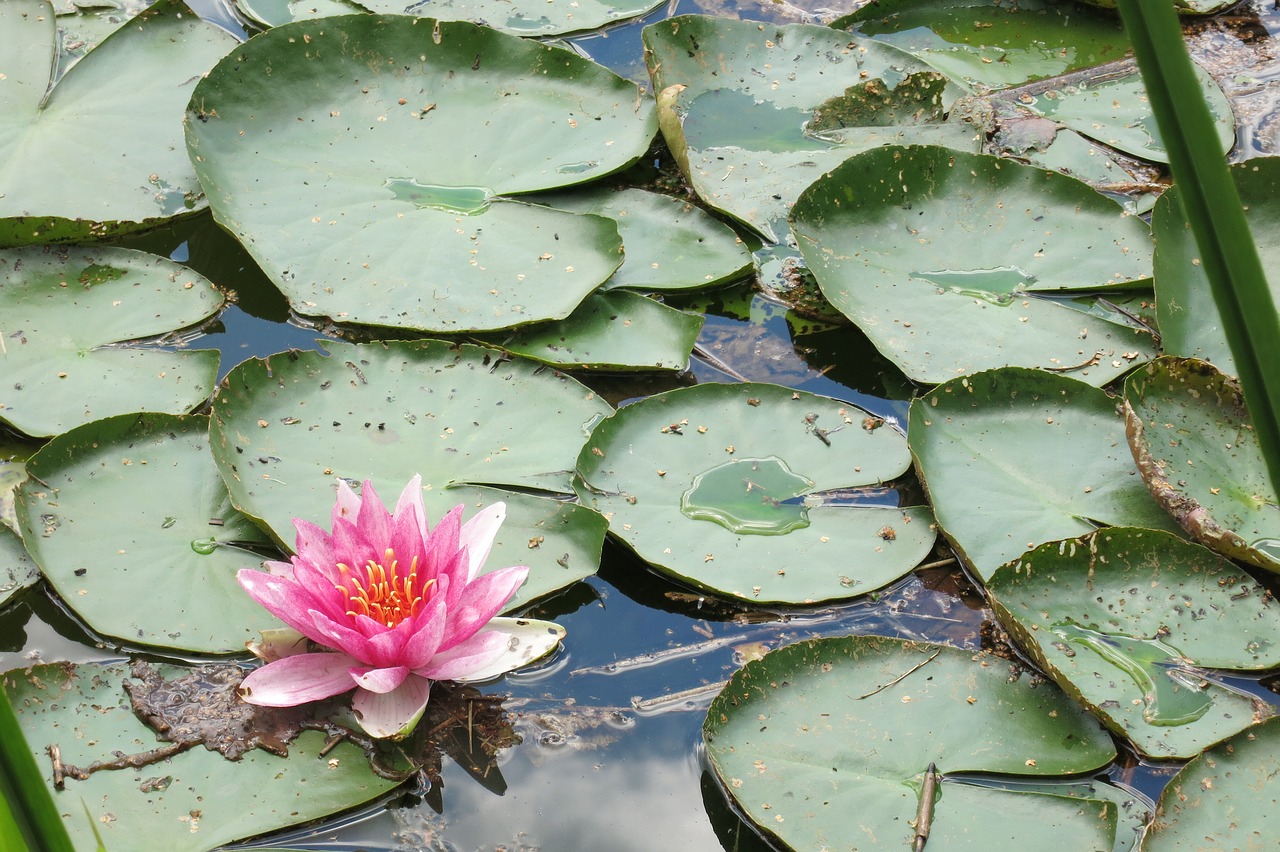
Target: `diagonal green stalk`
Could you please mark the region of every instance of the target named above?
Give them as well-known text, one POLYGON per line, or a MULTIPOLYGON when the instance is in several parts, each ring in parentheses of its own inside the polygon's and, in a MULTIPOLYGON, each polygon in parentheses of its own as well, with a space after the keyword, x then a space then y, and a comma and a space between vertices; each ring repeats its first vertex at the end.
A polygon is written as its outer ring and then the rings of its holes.
POLYGON ((72 852, 73 847, 57 808, 48 792, 43 778, 29 750, 24 736, 4 690, 0 687, 0 848, 7 850, 30 850, 34 852, 72 852))
POLYGON ((1168 0, 1119 0, 1119 9, 1129 35, 1182 198, 1240 378, 1246 400, 1274 488, 1280 489, 1280 318, 1222 151, 1217 143, 1212 116, 1200 92, 1173 3, 1168 0))

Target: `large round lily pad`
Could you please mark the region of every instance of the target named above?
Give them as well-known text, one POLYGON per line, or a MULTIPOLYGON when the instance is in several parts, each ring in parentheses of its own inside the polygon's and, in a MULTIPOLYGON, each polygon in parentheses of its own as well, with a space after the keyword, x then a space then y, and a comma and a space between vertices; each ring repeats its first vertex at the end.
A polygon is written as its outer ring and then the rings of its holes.
POLYGON ((201 189, 181 143, 179 120, 197 80, 236 43, 228 33, 200 19, 178 0, 161 0, 108 37, 47 91, 55 74, 59 42, 53 6, 43 0, 8 0, 0 5, 0 55, 5 58, 4 76, 0 77, 0 246, 92 239, 153 225, 164 219, 196 209, 201 189))
POLYGON ((786 213, 800 192, 817 177, 859 151, 890 143, 930 142, 977 150, 981 140, 973 127, 962 122, 944 122, 944 113, 963 91, 934 70, 895 49, 817 25, 778 25, 690 15, 655 23, 644 30, 646 59, 656 92, 663 136, 695 190, 705 202, 751 227, 773 243, 787 238, 786 213))
MULTIPOLYGON (((67 779, 64 790, 47 787, 77 850, 99 850, 98 837, 107 849, 155 850, 200 852, 230 842, 315 819, 365 803, 391 790, 396 784, 374 775, 359 748, 347 742, 325 752, 325 734, 308 730, 290 744, 288 758, 254 748, 236 762, 199 746, 152 765, 96 772, 85 780, 67 779)), ((3 683, 38 766, 49 769, 48 746, 57 745, 62 762, 83 767, 98 760, 109 761, 117 754, 134 755, 165 744, 135 716, 122 684, 129 675, 128 665, 44 665, 5 673, 3 683)))
MULTIPOLYGON (((1212 362, 1227 374, 1235 374, 1234 361, 1208 279, 1200 262, 1200 252, 1186 219, 1179 188, 1175 185, 1163 194, 1153 209, 1151 222, 1156 244, 1154 263, 1157 313, 1163 353, 1202 359, 1212 362)), ((1267 270, 1273 300, 1280 305, 1280 244, 1273 236, 1280 232, 1280 157, 1258 157, 1231 166, 1230 170, 1263 266, 1267 270)))
POLYGON ((1103 525, 1152 527, 1171 531, 1178 528, 1148 492, 1125 442, 1124 421, 1116 413, 1116 401, 1099 389, 1070 378, 1022 368, 1003 368, 951 380, 911 403, 908 432, 910 444, 941 528, 976 575, 985 580, 1001 565, 1040 543, 1081 535, 1103 525))
POLYGON ((1213 747, 1190 762, 1170 780, 1158 802, 1155 817, 1140 846, 1141 852, 1180 852, 1191 849, 1267 849, 1280 833, 1280 799, 1276 787, 1276 766, 1280 764, 1280 719, 1273 719, 1213 747))
POLYGON ((1020 0, 1015 4, 992 3, 987 0, 879 0, 833 22, 833 26, 852 29, 855 34, 891 45, 968 84, 997 88, 1062 74, 1126 57, 1130 44, 1117 17, 1098 13, 1069 0, 1020 0))
POLYGON ((622 259, 616 226, 606 218, 568 213, 511 200, 505 196, 577 184, 619 170, 643 155, 656 129, 652 105, 633 84, 573 53, 469 24, 403 16, 353 15, 287 24, 254 38, 217 65, 194 92, 186 120, 188 148, 217 219, 238 238, 299 313, 350 323, 441 331, 493 330, 566 316, 617 268, 622 259))
POLYGON ((1077 306, 1066 300, 1145 281, 1151 274, 1151 240, 1147 225, 1076 179, 999 158, 931 146, 888 146, 858 154, 810 186, 792 208, 792 225, 802 253, 827 299, 866 333, 876 346, 916 381, 934 383, 997 366, 1025 366, 1064 372, 1095 385, 1105 384, 1154 354, 1149 334, 1087 314, 1089 298, 1077 306))
POLYGON ((999 773, 1020 778, 1067 775, 1097 769, 1112 760, 1115 747, 1098 724, 1057 689, 1026 677, 1012 679, 1006 662, 953 648, 878 637, 853 637, 804 641, 775 651, 737 671, 709 709, 703 733, 713 767, 727 791, 749 819, 793 849, 912 849, 918 828, 928 834, 928 846, 952 850, 1022 850, 1050 842, 1055 849, 1089 851, 1112 849, 1116 830, 1115 808, 1103 798, 1083 798, 1001 789, 993 783, 967 783, 964 773, 999 773), (918 819, 924 783, 932 765, 944 778, 935 788, 931 823, 923 827, 918 819))
POLYGON ((125 412, 145 410, 178 413, 190 411, 208 399, 216 379, 218 353, 214 350, 173 351, 115 344, 156 336, 197 324, 221 310, 225 298, 202 276, 167 259, 127 249, 53 249, 32 247, 0 251, 0 360, 5 378, 0 388, 0 420, 31 436, 50 436, 87 422, 125 412))
POLYGON ((904 473, 910 462, 901 432, 852 405, 774 385, 745 383, 700 385, 656 395, 623 408, 597 426, 578 459, 578 492, 583 502, 609 518, 610 531, 656 568, 702 588, 754 602, 806 603, 858 595, 881 588, 911 570, 931 549, 935 534, 927 507, 901 508, 863 493, 904 473))
POLYGON ((18 518, 27 549, 62 600, 94 630, 125 642, 212 654, 237 653, 263 629, 278 626, 276 619, 251 600, 236 581, 236 571, 261 562, 262 557, 237 545, 262 548, 270 542, 252 522, 234 510, 209 454, 207 417, 144 414, 119 416, 87 424, 55 438, 26 463, 30 477, 18 489, 18 518))
POLYGON ((264 523, 282 545, 292 546, 295 536, 292 520, 296 516, 327 527, 335 495, 336 476, 357 484, 370 479, 388 500, 416 473, 422 475, 429 523, 463 502, 469 515, 480 506, 505 500, 508 513, 488 561, 489 569, 526 564, 533 570, 511 606, 516 606, 596 572, 606 524, 595 512, 559 499, 569 492, 572 464, 592 426, 613 409, 582 385, 541 365, 481 347, 427 341, 413 343, 329 344, 326 352, 292 352, 244 362, 231 371, 213 400, 212 452, 237 508, 264 523))
POLYGON ((18 533, 5 524, 0 526, 0 609, 2 609, 15 597, 40 580, 40 571, 28 554, 18 533))
POLYGON ((1266 588, 1213 552, 1164 532, 1115 527, 1078 539, 1047 543, 998 570, 987 582, 996 614, 1010 634, 1063 689, 1099 716, 1113 730, 1131 740, 1142 753, 1157 758, 1187 757, 1274 714, 1275 708, 1216 679, 1206 668, 1257 671, 1280 665, 1280 618, 1266 588))
POLYGON ((1150 492, 1192 537, 1214 549, 1270 571, 1280 572, 1280 506, 1238 382, 1207 362, 1163 356, 1130 376, 1125 385, 1124 408, 1130 446, 1150 492))

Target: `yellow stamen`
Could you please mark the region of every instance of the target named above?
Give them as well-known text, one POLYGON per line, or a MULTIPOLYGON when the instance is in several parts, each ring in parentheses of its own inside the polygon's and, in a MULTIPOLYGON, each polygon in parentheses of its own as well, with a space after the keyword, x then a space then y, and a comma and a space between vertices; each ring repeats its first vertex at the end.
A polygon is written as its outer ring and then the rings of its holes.
POLYGON ((416 556, 410 565, 407 574, 402 574, 392 548, 384 551, 382 562, 369 560, 361 571, 353 571, 339 562, 338 568, 345 581, 338 585, 350 607, 347 611, 348 616, 365 615, 390 628, 418 614, 430 597, 429 593, 435 582, 433 578, 418 588, 416 569, 416 556))

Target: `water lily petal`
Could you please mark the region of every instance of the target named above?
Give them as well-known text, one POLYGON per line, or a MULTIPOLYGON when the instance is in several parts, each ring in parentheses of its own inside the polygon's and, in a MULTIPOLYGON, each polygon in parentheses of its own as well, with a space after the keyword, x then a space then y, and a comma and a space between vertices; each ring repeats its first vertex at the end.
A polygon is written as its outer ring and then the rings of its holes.
POLYGON ((459 547, 466 549, 468 557, 466 581, 469 582, 475 579, 488 556, 498 531, 506 516, 506 507, 504 502, 497 502, 483 509, 467 521, 461 528, 459 538, 459 547))
POLYGON ((294 567, 292 562, 287 562, 272 560, 268 560, 263 562, 263 567, 266 573, 282 577, 289 578, 293 576, 293 571, 294 567))
POLYGON ((323 699, 348 691, 356 685, 348 671, 357 662, 347 655, 338 653, 306 653, 283 658, 254 670, 243 681, 240 688, 244 702, 261 706, 286 707, 323 699))
POLYGON ((319 526, 302 519, 294 518, 293 523, 296 532, 294 549, 298 559, 308 562, 330 578, 331 582, 337 582, 338 578, 330 533, 319 526))
POLYGON ((382 562, 382 553, 391 541, 392 517, 378 496, 371 481, 366 480, 363 484, 360 510, 356 519, 356 523, 361 535, 372 545, 377 554, 376 560, 382 562))
POLYGON ((335 505, 332 513, 331 526, 336 526, 338 519, 344 519, 354 523, 358 515, 361 501, 345 480, 338 478, 337 483, 337 489, 335 505))
POLYGON ((369 561, 381 561, 383 554, 381 549, 376 549, 376 543, 369 541, 355 524, 341 519, 333 525, 332 544, 335 564, 344 564, 353 571, 362 571, 369 561))
POLYGON ((528 619, 504 618, 500 617, 490 621, 485 632, 495 632, 505 636, 506 640, 500 652, 485 667, 477 666, 468 674, 453 679, 465 682, 487 680, 528 665, 554 651, 565 636, 565 629, 554 622, 528 619))
POLYGON ((254 569, 241 569, 237 574, 237 580, 251 597, 287 625, 317 641, 324 641, 316 633, 309 613, 315 605, 311 595, 294 580, 254 569))
POLYGON ((346 599, 333 583, 323 572, 309 562, 295 557, 293 576, 294 581, 310 594, 311 607, 319 610, 332 620, 342 621, 346 619, 347 604, 346 599))
POLYGON ((422 495, 421 475, 415 473, 400 495, 393 513, 397 520, 406 517, 414 521, 418 532, 420 541, 425 541, 429 532, 422 495))
POLYGON ((259 659, 266 663, 307 652, 309 642, 308 638, 298 631, 291 628, 273 628, 260 631, 261 640, 246 642, 246 649, 259 659))
POLYGON ((348 670, 351 676, 359 687, 368 691, 380 694, 388 693, 400 686, 409 675, 409 669, 403 665, 383 668, 353 667, 348 670))
POLYGON ((446 625, 444 595, 432 599, 414 621, 413 625, 414 629, 405 645, 402 662, 411 669, 417 669, 425 665, 437 651, 443 638, 446 625))
POLYGON ((313 609, 310 613, 312 624, 312 639, 324 645, 338 649, 367 665, 379 665, 369 650, 367 637, 343 623, 331 620, 321 612, 313 609))
POLYGON ((381 694, 358 688, 353 700, 353 707, 362 728, 372 736, 380 738, 398 738, 410 732, 424 712, 430 693, 430 681, 415 675, 409 675, 399 687, 387 693, 381 694))
POLYGON ((451 572, 448 567, 457 556, 459 534, 461 526, 461 516, 465 506, 460 504, 442 517, 427 539, 428 568, 432 577, 451 572))
POLYGON ((508 640, 507 634, 498 631, 481 631, 445 651, 436 653, 429 662, 414 672, 432 680, 448 680, 471 679, 474 672, 486 670, 502 653, 508 640))
POLYGON ((472 636, 501 611, 514 595, 527 576, 529 569, 523 565, 498 570, 482 575, 464 587, 457 601, 450 603, 448 614, 449 623, 441 647, 447 649, 472 636))

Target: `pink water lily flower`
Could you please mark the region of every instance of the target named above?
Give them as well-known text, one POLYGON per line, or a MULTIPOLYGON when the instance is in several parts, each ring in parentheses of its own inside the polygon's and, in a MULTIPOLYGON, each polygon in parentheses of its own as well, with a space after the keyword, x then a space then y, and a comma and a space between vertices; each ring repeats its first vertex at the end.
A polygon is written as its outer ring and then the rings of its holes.
MULTIPOLYGON (((462 524, 463 505, 454 508, 429 530, 422 499, 421 478, 416 475, 408 484, 390 513, 367 480, 359 497, 340 479, 330 533, 305 520, 295 518, 296 554, 289 562, 268 561, 266 571, 244 569, 236 577, 251 597, 307 639, 332 651, 278 654, 244 679, 240 692, 247 703, 279 707, 319 700, 355 689, 353 708, 363 728, 376 737, 396 737, 408 733, 424 712, 433 680, 482 680, 509 671, 554 649, 564 631, 552 623, 495 617, 523 584, 529 568, 521 566, 479 573, 505 515, 505 504, 492 504, 462 524)), ((295 650, 306 650, 300 636, 295 650)))

